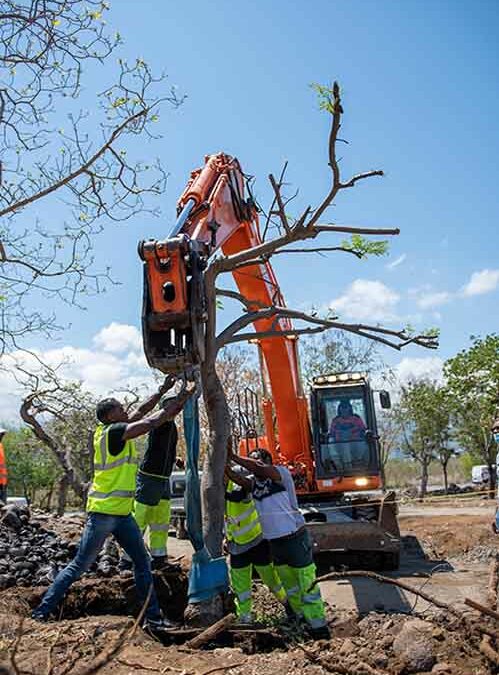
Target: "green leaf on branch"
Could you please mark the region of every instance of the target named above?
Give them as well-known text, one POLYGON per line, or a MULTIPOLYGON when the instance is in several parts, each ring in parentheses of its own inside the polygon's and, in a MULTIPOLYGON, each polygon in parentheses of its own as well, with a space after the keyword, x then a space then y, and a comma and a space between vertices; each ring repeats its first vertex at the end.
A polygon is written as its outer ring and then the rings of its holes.
POLYGON ((334 93, 333 88, 323 85, 317 83, 313 83, 309 86, 316 92, 319 102, 319 109, 327 112, 333 115, 335 112, 334 93))
POLYGON ((340 243, 343 249, 348 250, 363 258, 371 255, 374 256, 382 256, 388 253, 389 246, 387 240, 376 241, 372 241, 358 234, 353 234, 349 240, 345 240, 340 243))

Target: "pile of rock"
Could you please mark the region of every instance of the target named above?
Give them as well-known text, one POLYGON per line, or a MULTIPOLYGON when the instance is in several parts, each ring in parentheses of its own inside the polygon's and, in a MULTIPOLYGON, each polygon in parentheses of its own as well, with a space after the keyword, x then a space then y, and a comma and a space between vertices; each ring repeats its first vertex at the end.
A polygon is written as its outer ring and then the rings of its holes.
POLYGON ((486 544, 477 546, 458 557, 463 561, 469 563, 486 563, 496 558, 499 553, 499 548, 495 545, 487 545, 486 544))
MULTIPOLYGON (((30 520, 30 513, 26 507, 14 505, 5 507, 0 510, 0 590, 16 585, 25 587, 50 585, 59 570, 73 558, 77 549, 77 543, 64 541, 51 530, 45 529, 37 520, 30 520)), ((108 546, 102 553, 92 571, 98 576, 107 577, 117 573, 118 552, 108 546)))
POLYGON ((429 672, 445 674, 453 672, 448 662, 441 656, 443 642, 446 638, 446 633, 435 623, 402 614, 388 615, 374 612, 369 614, 356 623, 350 621, 348 635, 340 640, 335 639, 336 630, 333 623, 333 642, 337 653, 347 667, 351 667, 353 672, 386 672, 387 669, 406 674, 429 672))

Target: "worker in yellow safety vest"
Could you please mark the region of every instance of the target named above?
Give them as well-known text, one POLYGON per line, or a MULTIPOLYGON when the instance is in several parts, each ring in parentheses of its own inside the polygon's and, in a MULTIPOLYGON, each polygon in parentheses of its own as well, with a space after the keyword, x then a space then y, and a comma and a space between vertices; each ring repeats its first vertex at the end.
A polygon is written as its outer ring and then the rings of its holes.
POLYGON ((271 559, 269 542, 264 538, 259 518, 251 492, 235 482, 236 471, 227 467, 226 474, 228 479, 225 495, 225 519, 226 539, 229 557, 231 587, 234 595, 237 616, 240 623, 251 623, 253 619, 252 614, 252 586, 253 568, 257 571, 258 575, 274 595, 285 607, 287 612, 291 609, 287 606, 286 593, 271 559))
POLYGON ((195 390, 185 388, 162 410, 146 417, 163 395, 172 385, 172 377, 168 376, 158 392, 148 399, 133 415, 129 415, 120 402, 113 398, 104 399, 97 404, 96 415, 99 423, 94 433, 93 446, 94 450, 93 479, 87 498, 87 521, 77 554, 73 561, 59 572, 37 608, 32 612, 32 618, 44 622, 54 615, 70 586, 94 563, 108 536, 112 534, 133 561, 135 584, 141 605, 146 604, 144 628, 154 635, 159 635, 173 626, 162 614, 154 588, 149 557, 140 531, 132 514, 136 485, 138 457, 134 439, 160 426, 166 421, 175 417, 195 390))
MULTIPOLYGON (((170 478, 176 459, 176 449, 178 438, 177 428, 174 420, 167 420, 160 426, 150 431, 148 435, 145 451, 138 470, 136 490, 133 513, 136 521, 143 535, 147 535, 152 561, 152 570, 162 569, 171 571, 180 570, 179 566, 168 562, 167 547, 171 508, 170 499, 170 478)), ((131 569, 131 559, 124 553, 121 558, 119 567, 122 571, 131 569)), ((160 402, 160 406, 168 405, 173 397, 165 396, 160 402)))
POLYGON ((7 430, 3 428, 0 428, 0 502, 7 503, 7 491, 8 477, 5 453, 3 445, 3 438, 7 430))
POLYGON ((300 512, 292 476, 289 470, 281 465, 274 466, 271 454, 265 449, 255 449, 250 453, 250 457, 240 457, 229 452, 229 460, 242 467, 254 477, 250 481, 234 472, 231 473, 242 487, 250 490, 259 516, 263 535, 269 542, 271 557, 285 589, 288 600, 297 620, 303 620, 310 635, 315 639, 329 638, 329 632, 324 605, 316 578, 316 569, 312 555, 312 547, 303 516, 300 512))

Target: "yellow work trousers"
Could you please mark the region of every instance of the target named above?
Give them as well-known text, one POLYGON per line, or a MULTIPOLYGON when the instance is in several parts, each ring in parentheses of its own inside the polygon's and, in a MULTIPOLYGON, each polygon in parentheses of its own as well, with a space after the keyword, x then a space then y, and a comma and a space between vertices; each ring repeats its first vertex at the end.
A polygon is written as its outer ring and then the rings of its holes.
POLYGON ((167 555, 167 543, 170 520, 170 514, 171 508, 169 499, 161 499, 157 505, 153 506, 147 505, 137 501, 134 502, 134 517, 143 535, 148 535, 148 544, 152 557, 163 557, 167 555))

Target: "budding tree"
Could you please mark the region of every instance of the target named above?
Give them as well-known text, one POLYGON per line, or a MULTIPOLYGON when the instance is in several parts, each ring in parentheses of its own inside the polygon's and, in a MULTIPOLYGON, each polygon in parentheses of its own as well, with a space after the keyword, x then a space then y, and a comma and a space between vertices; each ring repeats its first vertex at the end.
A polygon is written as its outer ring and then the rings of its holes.
POLYGON ((399 234, 399 229, 377 229, 341 226, 326 220, 327 211, 339 195, 365 180, 383 175, 382 170, 372 170, 354 175, 345 181, 341 174, 337 151, 343 111, 338 83, 331 88, 316 85, 321 107, 332 117, 328 143, 328 162, 331 174, 330 190, 316 206, 309 206, 294 219, 288 214, 289 201, 284 194, 283 173, 277 181, 272 174, 269 178, 274 194, 274 200, 268 215, 278 227, 278 235, 274 237, 267 236, 271 228, 264 228, 264 240, 260 245, 229 255, 222 255, 211 260, 205 273, 208 316, 206 334, 206 357, 202 367, 203 391, 210 430, 210 440, 203 476, 204 522, 207 545, 215 556, 221 553, 224 509, 223 474, 230 428, 230 413, 225 393, 216 369, 217 358, 221 349, 229 344, 276 337, 284 334, 276 328, 282 320, 294 320, 299 325, 285 330, 287 336, 313 335, 331 329, 371 340, 398 350, 412 343, 434 349, 437 345, 437 337, 434 331, 419 335, 406 329, 391 329, 372 324, 347 323, 330 313, 325 317, 285 307, 281 295, 276 292, 274 304, 265 306, 236 292, 218 287, 219 280, 224 274, 237 272, 243 268, 256 274, 274 255, 338 252, 362 258, 368 255, 380 255, 386 251, 386 241, 371 241, 364 237, 373 235, 390 236, 399 234), (216 330, 217 295, 237 300, 243 306, 243 313, 218 334, 216 330), (350 235, 351 239, 332 244, 321 241, 325 233, 337 235, 350 235), (261 331, 251 331, 252 323, 267 320, 268 329, 261 331), (314 241, 313 247, 304 247, 301 242, 314 241))
POLYGON ((152 139, 161 101, 177 106, 181 102, 173 91, 166 97, 157 92, 162 77, 156 78, 142 59, 129 63, 120 59, 115 76, 109 69, 99 75, 99 81, 107 82, 94 99, 82 94, 81 84, 85 68, 97 73, 122 42, 120 34, 109 31, 105 20, 109 4, 96 0, 5 0, 0 9, 0 305, 0 354, 26 344, 26 340, 35 334, 50 335, 60 327, 54 310, 59 302, 80 306, 84 296, 101 292, 110 278, 109 269, 98 270, 94 263, 94 238, 109 223, 128 219, 151 208, 149 198, 164 191, 166 175, 158 161, 145 160, 138 155, 144 144, 133 144, 133 138, 152 139), (51 308, 47 313, 38 308, 42 304, 51 308), (88 106, 92 113, 82 111, 82 106, 88 106))

